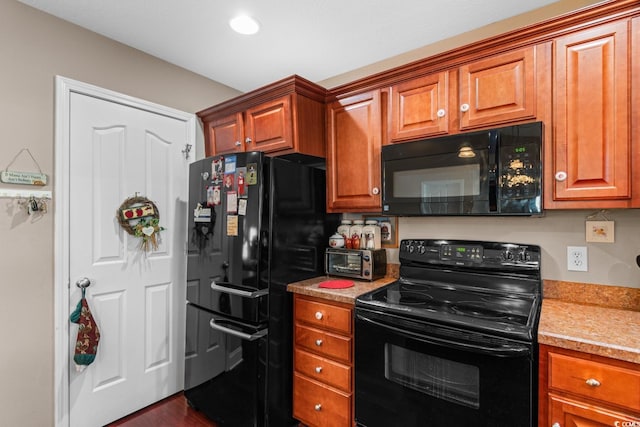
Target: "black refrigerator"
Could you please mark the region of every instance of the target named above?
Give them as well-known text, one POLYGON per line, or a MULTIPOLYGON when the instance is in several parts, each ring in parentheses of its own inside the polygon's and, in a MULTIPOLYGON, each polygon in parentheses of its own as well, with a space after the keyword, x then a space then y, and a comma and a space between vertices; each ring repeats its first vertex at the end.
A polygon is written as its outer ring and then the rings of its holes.
POLYGON ((292 417, 292 295, 286 291, 286 284, 324 274, 324 247, 340 221, 337 215, 326 214, 326 194, 325 171, 321 168, 294 161, 264 156, 260 151, 205 158, 190 165, 189 178, 189 229, 187 279, 187 313, 185 365, 185 395, 189 404, 216 422, 219 427, 292 426, 298 424, 292 417))

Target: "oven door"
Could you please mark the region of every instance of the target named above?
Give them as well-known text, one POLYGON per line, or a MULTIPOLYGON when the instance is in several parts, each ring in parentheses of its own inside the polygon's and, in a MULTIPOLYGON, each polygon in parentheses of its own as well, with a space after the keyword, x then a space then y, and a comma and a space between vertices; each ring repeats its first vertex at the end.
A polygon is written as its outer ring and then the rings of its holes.
POLYGON ((536 425, 536 363, 532 344, 511 341, 424 323, 388 314, 371 311, 356 307, 355 346, 355 410, 357 425, 365 427, 412 426, 446 427, 457 426, 523 427, 536 425))

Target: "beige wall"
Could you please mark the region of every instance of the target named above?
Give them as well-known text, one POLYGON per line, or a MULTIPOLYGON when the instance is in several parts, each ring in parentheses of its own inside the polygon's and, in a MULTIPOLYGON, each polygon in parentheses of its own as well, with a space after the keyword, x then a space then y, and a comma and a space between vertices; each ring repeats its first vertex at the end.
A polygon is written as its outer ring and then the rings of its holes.
MULTIPOLYGON (((0 0, 0 168, 4 169, 21 148, 28 148, 51 180, 45 190, 52 190, 56 175, 54 169, 54 76, 60 75, 189 112, 194 112, 236 95, 237 91, 214 82, 35 10, 13 0, 0 0)), ((0 426, 42 427, 54 425, 53 392, 54 347, 53 230, 53 211, 36 222, 16 209, 13 200, 0 199, 0 270, 2 277, 0 284, 0 343, 0 426)), ((34 167, 28 156, 21 156, 13 166, 13 170, 32 171, 34 167)), ((19 189, 28 187, 0 184, 1 188, 19 189)))

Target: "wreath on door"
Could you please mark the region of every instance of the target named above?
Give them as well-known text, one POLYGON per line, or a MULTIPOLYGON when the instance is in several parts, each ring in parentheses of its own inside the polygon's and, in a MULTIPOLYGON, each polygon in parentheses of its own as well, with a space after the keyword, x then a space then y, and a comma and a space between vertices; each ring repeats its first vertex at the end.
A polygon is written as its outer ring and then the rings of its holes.
POLYGON ((120 206, 116 215, 119 224, 127 233, 141 239, 140 248, 146 252, 152 249, 157 251, 160 231, 166 230, 159 223, 159 211, 154 202, 145 197, 135 196, 127 198, 120 206))

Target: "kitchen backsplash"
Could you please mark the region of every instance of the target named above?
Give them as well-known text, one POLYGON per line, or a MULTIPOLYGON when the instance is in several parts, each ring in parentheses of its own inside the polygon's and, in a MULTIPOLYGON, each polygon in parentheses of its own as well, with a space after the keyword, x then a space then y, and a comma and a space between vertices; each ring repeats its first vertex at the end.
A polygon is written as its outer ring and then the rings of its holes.
MULTIPOLYGON (((606 216, 615 223, 615 243, 597 243, 585 242, 585 220, 596 210, 548 210, 540 217, 398 217, 398 240, 413 238, 438 238, 482 240, 535 244, 542 247, 542 279, 570 282, 609 285, 636 288, 640 288, 640 269, 636 263, 636 258, 640 253, 640 210, 636 209, 607 210, 606 216), (587 246, 588 272, 567 271, 567 246, 587 246)), ((389 263, 399 263, 398 249, 387 249, 387 259, 389 263)), ((345 218, 360 218, 355 214, 345 214, 345 218)))

